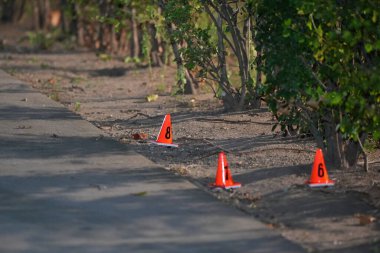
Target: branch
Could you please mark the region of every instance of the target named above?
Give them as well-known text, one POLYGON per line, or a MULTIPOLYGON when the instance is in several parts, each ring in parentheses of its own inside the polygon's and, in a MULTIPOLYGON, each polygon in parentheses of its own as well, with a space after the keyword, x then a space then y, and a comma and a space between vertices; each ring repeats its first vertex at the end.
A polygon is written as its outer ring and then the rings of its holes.
POLYGON ((362 142, 360 137, 358 135, 358 142, 360 147, 363 154, 364 160, 364 168, 366 172, 369 172, 369 167, 367 154, 366 153, 362 142))
POLYGON ((323 139, 318 129, 314 124, 314 122, 311 118, 309 114, 306 112, 308 111, 307 108, 302 105, 298 103, 297 102, 297 106, 300 108, 301 108, 300 114, 303 119, 307 122, 310 128, 310 130, 312 134, 316 140, 319 147, 323 149, 324 149, 323 139))
POLYGON ((326 90, 327 90, 327 87, 325 85, 318 77, 307 63, 303 56, 299 56, 299 57, 301 60, 304 66, 309 70, 316 81, 326 90))
MULTIPOLYGON (((206 80, 205 81, 207 85, 211 88, 214 94, 214 97, 217 97, 217 92, 212 84, 212 83, 207 80, 209 78, 205 78, 206 80)), ((212 80, 214 79, 209 79, 212 80)))
MULTIPOLYGON (((224 40, 226 40, 229 45, 234 53, 237 54, 236 48, 235 47, 230 40, 225 34, 222 29, 223 28, 219 26, 217 21, 216 19, 209 8, 205 3, 204 5, 205 9, 208 14, 213 21, 219 33, 223 35, 224 40)), ((215 10, 219 15, 220 13, 221 12, 217 12, 219 11, 215 9, 217 7, 213 7, 215 10)), ((211 5, 212 7, 212 3, 208 3, 211 5)))

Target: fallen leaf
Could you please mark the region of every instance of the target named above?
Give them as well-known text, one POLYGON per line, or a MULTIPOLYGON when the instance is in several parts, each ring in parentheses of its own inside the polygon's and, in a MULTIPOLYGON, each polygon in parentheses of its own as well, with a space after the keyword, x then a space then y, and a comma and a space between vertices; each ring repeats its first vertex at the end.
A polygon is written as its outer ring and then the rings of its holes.
POLYGON ((157 100, 159 96, 156 94, 152 94, 147 96, 146 97, 147 102, 152 102, 157 100))
POLYGON ((135 140, 144 140, 148 138, 148 135, 144 133, 134 133, 136 134, 132 134, 132 138, 135 140))
POLYGON ((372 223, 377 219, 373 216, 364 214, 356 214, 355 217, 359 219, 359 224, 362 225, 367 225, 372 223))
POLYGON ((99 190, 99 191, 102 190, 106 190, 107 188, 107 186, 106 185, 98 184, 90 184, 90 186, 95 188, 99 190))
POLYGON ((57 81, 56 80, 55 78, 51 78, 47 81, 52 85, 55 85, 57 81))
POLYGON ((112 59, 112 57, 110 55, 106 54, 102 53, 104 54, 99 54, 98 56, 100 60, 104 61, 108 61, 112 59))
POLYGON ((135 196, 146 196, 147 194, 147 192, 145 191, 141 192, 139 192, 132 194, 135 196))
POLYGON ((31 126, 20 125, 15 128, 17 129, 30 129, 33 127, 31 126))

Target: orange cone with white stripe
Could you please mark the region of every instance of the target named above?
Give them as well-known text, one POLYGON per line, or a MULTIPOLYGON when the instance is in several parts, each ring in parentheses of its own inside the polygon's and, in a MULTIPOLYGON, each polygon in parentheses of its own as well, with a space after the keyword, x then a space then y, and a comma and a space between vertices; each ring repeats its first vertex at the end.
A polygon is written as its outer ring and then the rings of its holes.
POLYGON ((241 184, 233 181, 232 177, 226 157, 223 151, 219 153, 218 162, 218 167, 217 169, 215 183, 210 184, 211 187, 215 188, 219 188, 228 189, 237 188, 241 187, 241 184))
POLYGON ((173 134, 172 129, 171 118, 170 114, 166 114, 162 124, 161 127, 159 134, 156 140, 157 141, 151 141, 152 143, 163 146, 170 147, 178 147, 178 145, 177 144, 173 144, 173 134))
POLYGON ((323 187, 332 186, 336 183, 334 181, 329 179, 326 167, 324 160, 322 151, 321 149, 317 149, 315 156, 311 174, 310 180, 306 181, 306 185, 307 184, 311 187, 323 187))

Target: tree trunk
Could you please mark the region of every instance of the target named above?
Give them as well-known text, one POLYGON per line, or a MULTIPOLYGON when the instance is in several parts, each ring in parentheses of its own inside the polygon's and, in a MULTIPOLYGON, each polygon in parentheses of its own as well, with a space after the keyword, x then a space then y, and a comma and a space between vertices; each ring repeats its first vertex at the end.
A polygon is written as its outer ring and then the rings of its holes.
POLYGON ((332 123, 333 120, 331 114, 330 116, 331 120, 329 122, 325 122, 324 125, 324 136, 326 137, 326 141, 325 154, 326 162, 334 168, 338 169, 343 167, 345 162, 344 156, 342 153, 342 149, 343 145, 340 134, 336 131, 336 124, 332 123))
POLYGON ((255 95, 254 93, 255 98, 253 102, 254 103, 253 108, 257 108, 255 109, 261 108, 261 98, 259 94, 259 89, 261 88, 262 82, 262 71, 260 70, 259 69, 261 65, 261 52, 258 53, 260 54, 259 59, 257 64, 256 73, 256 80, 255 85, 256 83, 255 90, 255 95))
POLYGON ((258 50, 257 51, 258 45, 255 35, 254 24, 252 20, 251 19, 252 22, 250 26, 251 35, 254 49, 256 50, 256 66, 255 64, 256 71, 256 75, 254 91, 253 96, 252 107, 256 109, 262 108, 261 107, 261 98, 259 92, 259 91, 262 85, 262 71, 260 70, 262 66, 262 49, 258 50))
POLYGON ((118 50, 118 45, 117 34, 116 30, 114 26, 112 26, 111 35, 111 50, 113 54, 116 54, 118 50))
POLYGON ((33 20, 34 30, 39 31, 41 27, 40 24, 40 14, 41 10, 40 9, 39 0, 34 0, 33 3, 33 20))
POLYGON ((70 31, 69 20, 67 18, 65 14, 65 8, 70 8, 68 7, 72 5, 70 3, 70 5, 65 1, 67 0, 60 0, 59 7, 59 8, 61 11, 61 30, 65 33, 71 32, 70 31))
POLYGON ((132 57, 134 58, 138 58, 140 55, 140 47, 138 29, 138 24, 136 18, 136 9, 134 8, 132 8, 131 15, 131 19, 132 37, 132 44, 131 42, 132 48, 132 57))
POLYGON ((125 28, 122 28, 120 32, 119 45, 118 54, 124 56, 127 52, 127 46, 128 48, 127 39, 127 32, 125 28))
POLYGON ((84 46, 85 44, 85 32, 83 18, 80 4, 79 3, 75 3, 75 9, 77 20, 76 19, 77 42, 79 46, 84 46))
POLYGON ((224 109, 228 111, 232 110, 236 110, 238 106, 232 94, 230 83, 228 79, 226 62, 225 51, 223 36, 222 31, 222 20, 219 13, 216 22, 217 20, 217 25, 220 29, 219 28, 217 32, 218 40, 218 63, 219 63, 218 67, 220 71, 220 80, 219 86, 225 91, 222 95, 222 99, 224 107, 224 109))
POLYGON ((15 5, 14 12, 12 18, 12 22, 15 23, 20 21, 24 14, 25 8, 25 4, 26 0, 18 0, 20 1, 15 1, 15 5))
MULTIPOLYGON (((325 156, 326 162, 333 168, 338 169, 342 169, 355 168, 361 151, 361 148, 358 142, 348 139, 348 140, 343 138, 341 133, 337 131, 337 126, 332 120, 329 122, 324 122, 324 135, 326 139, 326 146, 323 148, 325 156)), ((360 138, 363 144, 367 136, 368 135, 364 134, 360 138)), ((330 115, 326 114, 330 118, 332 119, 332 112, 330 115)))
MULTIPOLYGON (((184 87, 183 88, 183 92, 186 94, 196 94, 196 89, 197 85, 195 84, 195 80, 192 79, 190 74, 184 65, 183 60, 180 54, 179 49, 179 45, 172 39, 170 39, 170 41, 175 59, 177 67, 177 75, 180 76, 184 75, 185 79, 184 87)), ((170 38, 173 34, 173 28, 171 23, 166 22, 165 24, 166 30, 170 38)), ((163 0, 159 0, 159 4, 160 8, 164 11, 165 9, 165 5, 163 0)), ((178 84, 182 89, 182 80, 179 80, 178 84)))
MULTIPOLYGON (((77 30, 78 26, 78 22, 79 16, 78 18, 79 13, 76 13, 76 8, 77 8, 75 3, 71 3, 73 2, 71 1, 68 2, 69 9, 72 17, 70 20, 65 19, 68 17, 65 15, 63 15, 63 16, 65 20, 65 31, 71 34, 75 34, 76 35, 78 34, 77 30)), ((60 4, 66 4, 66 0, 61 0, 64 1, 60 4)))
POLYGON ((1 22, 4 23, 12 21, 13 7, 14 2, 12 1, 5 1, 1 2, 1 22))
POLYGON ((236 15, 234 15, 232 9, 225 0, 222 0, 223 4, 220 5, 220 12, 226 21, 230 29, 231 35, 232 40, 235 48, 235 55, 238 61, 240 78, 241 78, 241 90, 239 96, 237 97, 238 101, 238 106, 237 110, 243 109, 244 104, 246 95, 246 91, 248 83, 248 77, 249 75, 248 70, 248 66, 247 49, 245 45, 245 41, 237 25, 236 15))
POLYGON ((49 23, 51 12, 50 4, 50 0, 44 0, 44 8, 43 23, 42 21, 43 25, 43 28, 45 32, 47 32, 49 28, 49 23))
POLYGON ((1 4, 2 13, 1 11, 2 16, 1 17, 1 21, 5 23, 10 22, 14 22, 18 21, 18 16, 16 12, 19 10, 18 1, 12 0, 10 1, 2 1, 1 4))
MULTIPOLYGON (((233 98, 234 102, 233 110, 239 110, 243 109, 245 103, 245 99, 247 91, 247 87, 250 80, 248 57, 247 56, 247 49, 245 43, 246 41, 242 35, 238 25, 237 18, 236 14, 227 1, 224 0, 218 1, 218 3, 209 0, 204 2, 203 6, 217 28, 218 32, 218 36, 221 37, 222 41, 226 41, 235 55, 238 62, 239 72, 241 83, 240 91, 234 92, 230 89, 224 91, 231 96, 226 101, 232 102, 231 98, 233 98), (226 36, 225 32, 221 26, 220 19, 223 19, 226 23, 229 30, 231 36, 226 36), (217 19, 214 15, 214 12, 218 14, 217 19), (212 7, 213 11, 209 8, 212 7)), ((218 42, 218 44, 225 43, 223 42, 218 42)), ((230 107, 227 103, 226 105, 230 107)))
POLYGON ((150 56, 152 60, 152 65, 155 66, 161 66, 163 65, 162 52, 160 52, 161 42, 157 37, 157 30, 154 24, 149 24, 148 27, 148 29, 150 37, 151 45, 151 49, 150 56))

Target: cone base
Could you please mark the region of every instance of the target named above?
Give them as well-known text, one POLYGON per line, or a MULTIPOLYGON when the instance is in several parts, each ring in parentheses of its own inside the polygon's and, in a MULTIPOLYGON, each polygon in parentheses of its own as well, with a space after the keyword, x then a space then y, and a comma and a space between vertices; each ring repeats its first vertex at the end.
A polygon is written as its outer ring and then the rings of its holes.
POLYGON ((160 146, 173 147, 178 148, 179 146, 180 145, 176 144, 163 143, 152 140, 151 139, 150 143, 155 144, 160 146))
POLYGON ((312 188, 325 187, 333 186, 335 185, 335 181, 331 180, 326 181, 328 182, 323 182, 313 183, 308 180, 308 181, 305 182, 308 186, 312 188))
POLYGON ((231 185, 216 185, 215 183, 211 183, 209 186, 212 188, 216 188, 229 189, 234 189, 239 188, 241 187, 241 183, 235 183, 231 185))

